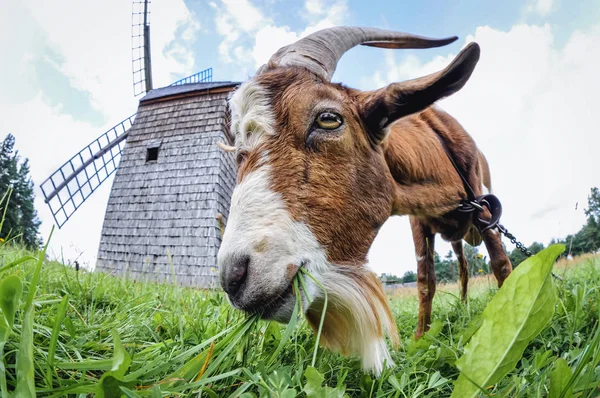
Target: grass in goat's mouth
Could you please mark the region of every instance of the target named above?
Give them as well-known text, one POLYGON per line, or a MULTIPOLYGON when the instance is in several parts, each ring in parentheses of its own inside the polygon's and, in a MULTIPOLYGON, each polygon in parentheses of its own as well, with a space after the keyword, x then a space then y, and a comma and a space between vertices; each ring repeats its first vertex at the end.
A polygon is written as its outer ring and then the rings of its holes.
MULTIPOLYGON (((195 380, 193 384, 200 386, 215 378, 210 376, 221 364, 229 361, 233 362, 243 360, 244 351, 248 346, 248 337, 251 331, 256 327, 260 320, 258 313, 247 317, 228 329, 202 343, 202 348, 206 347, 203 352, 172 374, 165 380, 172 380, 173 387, 177 388, 177 383, 184 380, 195 380), (223 337, 219 344, 214 342, 223 337), (235 359, 232 357, 235 352, 235 359)), ((311 301, 308 291, 305 278, 310 278, 323 292, 324 300, 323 311, 315 341, 311 364, 311 366, 315 367, 319 343, 328 302, 327 293, 322 284, 312 275, 301 267, 293 280, 290 288, 296 299, 291 318, 277 346, 266 362, 266 369, 272 368, 276 364, 283 349, 289 343, 298 324, 306 310, 303 306, 302 294, 304 293, 309 302, 311 301)), ((191 385, 186 384, 186 389, 191 385)))

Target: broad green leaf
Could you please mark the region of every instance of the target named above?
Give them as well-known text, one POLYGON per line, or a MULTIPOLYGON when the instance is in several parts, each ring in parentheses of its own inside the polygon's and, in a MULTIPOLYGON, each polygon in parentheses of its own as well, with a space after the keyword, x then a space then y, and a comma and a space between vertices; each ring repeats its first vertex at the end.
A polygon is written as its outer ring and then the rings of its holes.
POLYGON ((113 398, 126 396, 126 394, 122 391, 120 387, 125 387, 130 389, 136 386, 136 381, 125 382, 117 378, 110 374, 112 372, 106 372, 102 377, 100 381, 95 395, 99 398, 113 398))
POLYGON ((21 280, 16 276, 12 275, 3 279, 0 283, 0 392, 2 396, 9 397, 6 381, 6 369, 4 365, 4 346, 8 339, 10 333, 14 324, 14 320, 17 308, 22 292, 22 285, 21 280))
POLYGON ((327 386, 322 386, 324 380, 324 376, 318 372, 316 368, 309 366, 306 370, 304 374, 306 379, 306 383, 304 387, 304 391, 308 398, 343 398, 345 390, 341 387, 334 388, 327 386))
POLYGON ((155 385, 151 388, 152 398, 162 398, 162 393, 159 385, 155 385))
POLYGON ((113 362, 111 370, 114 376, 119 377, 123 377, 129 367, 131 363, 131 358, 127 352, 122 345, 120 339, 116 330, 113 330, 112 335, 113 335, 114 345, 113 362))
MULTIPOLYGON (((10 275, 2 280, 0 283, 0 309, 2 314, 6 320, 9 330, 13 327, 15 315, 22 292, 22 281, 15 275, 10 275)), ((2 334, 0 334, 0 341, 2 341, 2 334)))
POLYGON ((550 386, 548 398, 572 398, 572 387, 568 388, 569 386, 569 381, 572 376, 572 372, 565 359, 559 358, 555 363, 554 368, 551 374, 550 381, 550 386))
POLYGON ((138 383, 134 380, 130 381, 122 381, 123 377, 129 368, 131 361, 131 357, 124 348, 121 343, 117 331, 113 329, 112 333, 114 342, 114 349, 111 370, 103 374, 98 384, 97 391, 97 395, 99 398, 108 397, 120 397, 126 395, 120 387, 125 387, 131 389, 138 383))
POLYGON ((409 355, 413 355, 422 350, 428 350, 431 345, 434 344, 436 339, 439 335, 443 329, 444 325, 441 321, 437 320, 430 324, 430 328, 420 339, 416 340, 412 340, 407 343, 406 350, 409 355))
POLYGON ((467 345, 463 355, 456 363, 461 373, 456 381, 452 397, 463 398, 475 397, 482 389, 496 383, 516 366, 529 342, 540 333, 553 315, 556 299, 556 295, 551 275, 552 268, 556 259, 565 249, 563 245, 552 245, 519 265, 506 280, 503 286, 485 308, 483 315, 483 323, 467 345))
POLYGON ((297 397, 298 393, 295 389, 289 388, 282 392, 280 396, 283 398, 293 398, 297 397))

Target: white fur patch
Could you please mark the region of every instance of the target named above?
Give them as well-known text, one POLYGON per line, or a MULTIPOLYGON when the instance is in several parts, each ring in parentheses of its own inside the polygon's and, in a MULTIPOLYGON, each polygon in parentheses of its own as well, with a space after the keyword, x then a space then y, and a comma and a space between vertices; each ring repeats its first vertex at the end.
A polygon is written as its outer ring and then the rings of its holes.
MULTIPOLYGON (((351 274, 358 273, 371 273, 368 267, 358 268, 339 267, 329 264, 328 268, 323 272, 311 269, 311 273, 319 279, 327 291, 329 302, 329 311, 335 311, 341 314, 347 314, 351 317, 349 325, 330 325, 325 328, 332 328, 335 334, 341 334, 345 337, 338 340, 337 344, 328 347, 335 351, 342 352, 347 351, 353 354, 357 354, 361 357, 363 370, 370 372, 377 376, 383 371, 384 365, 388 367, 394 366, 383 335, 391 335, 391 333, 396 333, 396 327, 390 323, 394 321, 388 317, 383 303, 376 300, 369 301, 376 307, 375 312, 366 297, 373 296, 371 292, 364 289, 351 274), (378 333, 380 325, 383 334, 378 333)), ((315 293, 311 296, 317 300, 323 300, 323 292, 315 287, 315 293)))
POLYGON ((303 223, 293 221, 280 194, 270 189, 270 166, 263 166, 247 174, 234 190, 232 197, 230 214, 218 257, 219 267, 223 270, 229 259, 244 255, 252 256, 251 268, 248 274, 250 278, 246 295, 275 293, 290 284, 286 276, 290 264, 298 266, 304 261, 325 262, 325 254, 309 228, 303 223), (256 247, 264 247, 266 249, 257 251, 256 247))
POLYGON ((264 136, 275 135, 275 117, 269 99, 269 94, 262 86, 252 80, 241 85, 233 94, 229 100, 229 104, 231 112, 231 130, 235 135, 235 145, 238 150, 242 149, 250 151, 258 146, 264 136))
MULTIPOLYGON (((243 295, 246 300, 280 292, 289 285, 288 264, 298 265, 305 264, 308 271, 326 287, 329 300, 329 310, 340 309, 347 315, 349 326, 345 332, 344 342, 328 347, 335 351, 361 355, 363 369, 378 375, 382 372, 384 364, 393 365, 387 346, 379 330, 388 333, 395 330, 382 304, 375 299, 372 306, 365 297, 371 295, 352 277, 352 273, 371 273, 367 267, 337 267, 328 262, 325 251, 307 225, 292 219, 280 194, 270 188, 270 166, 263 166, 247 174, 234 190, 230 214, 218 257, 219 266, 222 273, 231 258, 242 255, 249 255, 252 259, 248 273, 248 280, 243 295)), ((306 278, 308 293, 312 302, 323 301, 324 293, 310 278, 306 278)), ((280 319, 284 320, 289 308, 282 308, 280 319)), ((310 304, 307 299, 302 308, 309 308, 310 304)), ((343 325, 329 325, 334 330, 338 327, 343 325)))

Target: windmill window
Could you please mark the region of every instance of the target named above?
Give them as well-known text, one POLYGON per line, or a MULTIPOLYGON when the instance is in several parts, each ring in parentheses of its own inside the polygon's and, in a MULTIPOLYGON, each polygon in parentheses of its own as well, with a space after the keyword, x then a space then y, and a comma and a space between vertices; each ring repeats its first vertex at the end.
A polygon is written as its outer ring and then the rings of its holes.
POLYGON ((157 147, 155 148, 147 148, 146 161, 146 163, 153 162, 157 161, 158 157, 159 148, 157 147))
POLYGON ((158 159, 160 144, 158 143, 154 143, 147 146, 146 157, 146 163, 149 163, 156 162, 158 159))

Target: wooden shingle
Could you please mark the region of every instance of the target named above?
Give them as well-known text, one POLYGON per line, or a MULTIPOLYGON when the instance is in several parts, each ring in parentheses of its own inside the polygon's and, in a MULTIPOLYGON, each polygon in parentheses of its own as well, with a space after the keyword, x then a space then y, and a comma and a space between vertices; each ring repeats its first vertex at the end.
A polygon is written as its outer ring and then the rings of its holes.
POLYGON ((194 87, 154 90, 141 100, 137 115, 129 133, 114 180, 106 212, 98 254, 97 269, 104 272, 136 279, 174 282, 186 286, 213 288, 218 286, 218 272, 216 257, 221 240, 216 215, 221 212, 226 222, 236 176, 235 162, 232 154, 223 152, 215 144, 220 141, 229 143, 226 98, 236 84, 230 82, 222 85, 212 83, 209 90, 206 85, 189 85, 194 87), (158 146, 158 158, 154 161, 147 161, 148 150, 158 146))

